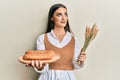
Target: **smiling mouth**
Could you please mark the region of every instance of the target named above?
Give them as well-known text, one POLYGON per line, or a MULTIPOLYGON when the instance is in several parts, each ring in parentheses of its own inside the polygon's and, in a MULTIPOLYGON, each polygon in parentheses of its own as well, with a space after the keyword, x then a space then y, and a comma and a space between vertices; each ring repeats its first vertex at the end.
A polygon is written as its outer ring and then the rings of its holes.
POLYGON ((65 24, 66 22, 65 21, 61 21, 61 23, 65 24))

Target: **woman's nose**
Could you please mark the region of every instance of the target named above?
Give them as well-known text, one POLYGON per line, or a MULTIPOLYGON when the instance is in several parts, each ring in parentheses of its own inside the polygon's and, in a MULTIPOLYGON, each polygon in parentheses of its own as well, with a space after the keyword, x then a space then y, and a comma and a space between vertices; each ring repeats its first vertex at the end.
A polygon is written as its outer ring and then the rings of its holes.
POLYGON ((64 20, 66 18, 65 15, 62 15, 62 19, 64 20))

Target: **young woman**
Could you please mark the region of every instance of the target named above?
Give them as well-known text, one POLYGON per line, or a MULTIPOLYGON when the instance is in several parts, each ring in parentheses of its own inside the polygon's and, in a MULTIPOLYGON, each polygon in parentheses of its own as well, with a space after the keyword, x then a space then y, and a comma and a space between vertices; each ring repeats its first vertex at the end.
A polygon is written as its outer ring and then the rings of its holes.
POLYGON ((60 54, 61 58, 57 61, 53 63, 47 64, 43 64, 39 61, 38 60, 34 61, 32 61, 32 67, 34 67, 36 72, 41 73, 41 74, 38 80, 76 80, 74 73, 74 70, 83 67, 85 59, 86 59, 86 54, 79 49, 81 49, 76 38, 71 31, 70 27, 69 26, 68 17, 67 8, 62 4, 54 4, 50 9, 49 11, 48 22, 46 33, 43 34, 38 37, 37 42, 37 50, 44 50, 49 49, 53 50, 57 53, 60 54), (78 60, 82 63, 79 65, 77 64, 77 60, 78 60))

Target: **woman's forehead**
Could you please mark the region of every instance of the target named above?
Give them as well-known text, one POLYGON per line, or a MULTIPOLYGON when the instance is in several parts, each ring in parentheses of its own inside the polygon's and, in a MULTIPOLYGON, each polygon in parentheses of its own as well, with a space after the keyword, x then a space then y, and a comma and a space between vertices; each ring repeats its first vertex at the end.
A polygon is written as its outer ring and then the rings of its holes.
POLYGON ((56 13, 63 12, 67 12, 67 9, 62 7, 58 8, 55 12, 56 13))

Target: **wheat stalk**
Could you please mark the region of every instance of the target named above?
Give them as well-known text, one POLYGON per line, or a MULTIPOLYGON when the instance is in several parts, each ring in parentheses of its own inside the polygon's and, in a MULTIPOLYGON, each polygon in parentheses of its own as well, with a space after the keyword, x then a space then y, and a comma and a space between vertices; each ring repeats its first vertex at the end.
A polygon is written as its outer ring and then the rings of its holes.
MULTIPOLYGON (((85 33, 85 39, 83 47, 81 51, 81 52, 85 52, 90 43, 96 36, 98 32, 98 29, 96 24, 95 24, 91 27, 93 28, 88 27, 87 25, 85 33)), ((79 66, 81 62, 80 61, 76 61, 78 62, 78 64, 79 66)))

